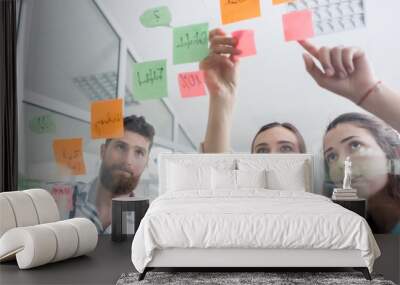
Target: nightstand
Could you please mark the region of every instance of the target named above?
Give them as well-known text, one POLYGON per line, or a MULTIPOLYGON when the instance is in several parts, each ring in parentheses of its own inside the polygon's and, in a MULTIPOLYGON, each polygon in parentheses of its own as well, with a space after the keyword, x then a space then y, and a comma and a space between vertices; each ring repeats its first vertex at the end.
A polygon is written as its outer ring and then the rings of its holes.
POLYGON ((112 241, 122 241, 127 239, 127 235, 134 234, 137 230, 141 221, 145 214, 149 206, 149 198, 141 197, 126 197, 122 198, 116 198, 112 199, 112 233, 111 235, 112 241), (134 213, 134 227, 133 232, 129 233, 128 226, 129 228, 127 215, 131 214, 134 213))
POLYGON ((366 218, 366 207, 367 209, 366 203, 366 199, 357 198, 359 199, 349 200, 336 200, 332 199, 333 202, 340 205, 345 208, 358 214, 364 218, 366 218))

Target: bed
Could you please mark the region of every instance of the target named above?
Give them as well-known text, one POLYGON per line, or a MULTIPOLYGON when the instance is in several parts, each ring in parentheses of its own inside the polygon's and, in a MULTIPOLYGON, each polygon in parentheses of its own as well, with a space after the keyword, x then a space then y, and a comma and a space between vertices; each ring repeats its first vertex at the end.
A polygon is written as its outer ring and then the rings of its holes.
POLYGON ((260 154, 159 154, 159 188, 160 196, 152 202, 135 235, 132 245, 132 262, 140 274, 139 279, 142 280, 147 272, 155 268, 235 268, 242 271, 246 268, 269 268, 274 267, 315 268, 350 267, 362 271, 365 277, 370 280, 374 261, 380 254, 379 248, 365 219, 333 202, 326 197, 313 193, 313 156, 308 154, 273 155, 260 154))

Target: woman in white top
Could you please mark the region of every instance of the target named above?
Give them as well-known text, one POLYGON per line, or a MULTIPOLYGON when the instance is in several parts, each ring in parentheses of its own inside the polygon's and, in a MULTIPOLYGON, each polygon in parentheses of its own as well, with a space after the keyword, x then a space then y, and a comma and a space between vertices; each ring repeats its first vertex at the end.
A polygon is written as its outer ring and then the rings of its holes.
MULTIPOLYGON (((236 94, 238 66, 239 62, 235 56, 239 54, 239 50, 235 48, 237 43, 235 38, 227 36, 221 29, 215 29, 209 33, 210 49, 210 55, 200 63, 200 68, 204 71, 206 84, 210 94, 208 124, 205 139, 201 146, 202 152, 209 153, 222 153, 231 151, 230 138, 231 126, 236 94)), ((287 122, 283 123, 274 122, 261 127, 255 136, 252 143, 251 148, 251 153, 306 153, 306 147, 302 136, 295 126, 287 122)))

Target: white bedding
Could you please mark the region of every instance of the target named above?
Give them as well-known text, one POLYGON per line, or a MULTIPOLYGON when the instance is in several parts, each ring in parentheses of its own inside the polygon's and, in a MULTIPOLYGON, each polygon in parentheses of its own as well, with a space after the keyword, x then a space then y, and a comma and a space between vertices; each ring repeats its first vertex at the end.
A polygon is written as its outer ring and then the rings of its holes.
POLYGON ((320 195, 296 191, 286 191, 258 189, 244 189, 236 191, 201 192, 197 190, 166 193, 154 200, 142 221, 135 236, 132 246, 132 261, 136 269, 141 273, 152 258, 155 249, 175 248, 259 248, 320 249, 358 249, 371 273, 374 261, 381 254, 366 220, 354 213, 332 202, 327 198, 320 195))

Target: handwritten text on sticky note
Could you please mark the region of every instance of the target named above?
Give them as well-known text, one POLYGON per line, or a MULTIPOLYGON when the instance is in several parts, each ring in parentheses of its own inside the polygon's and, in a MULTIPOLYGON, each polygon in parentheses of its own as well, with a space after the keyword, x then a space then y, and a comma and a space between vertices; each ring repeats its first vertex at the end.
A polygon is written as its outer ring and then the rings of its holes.
POLYGON ((172 18, 171 15, 170 11, 167 6, 162 6, 160 7, 156 7, 145 11, 140 17, 140 21, 144 27, 152 27, 165 26, 169 26, 172 18))
POLYGON ((260 0, 220 0, 221 19, 223 24, 227 24, 261 16, 260 15, 260 0))
POLYGON ((29 122, 29 127, 31 131, 37 134, 52 133, 54 133, 56 129, 55 123, 53 118, 52 115, 48 114, 49 115, 43 115, 32 118, 29 122))
POLYGON ((253 30, 240 30, 232 33, 232 36, 238 40, 238 44, 237 44, 236 48, 240 50, 242 52, 236 56, 240 57, 251 56, 256 54, 256 49, 255 45, 254 32, 253 30))
POLYGON ((203 24, 198 24, 174 28, 173 33, 173 63, 178 64, 196 62, 200 61, 208 55, 208 23, 201 23, 203 24))
POLYGON ((122 137, 124 132, 123 125, 123 99, 113 99, 111 100, 105 100, 93 101, 91 105, 91 135, 93 139, 104 138, 118 138, 122 137))
POLYGON ((283 15, 283 22, 285 41, 293 41, 304 40, 314 36, 313 22, 312 17, 312 10, 303 10, 299 11, 293 12, 283 15))
POLYGON ((83 157, 83 140, 80 138, 75 138, 71 139, 57 139, 53 141, 53 150, 57 164, 66 168, 70 170, 72 175, 82 175, 86 173, 86 170, 83 157))
POLYGON ((133 66, 133 95, 137 100, 158 99, 162 98, 167 96, 167 69, 166 60, 158 60, 154 61, 151 61, 139 63, 135 63, 133 66))
POLYGON ((201 71, 198 71, 194 72, 190 72, 180 73, 178 76, 178 81, 180 89, 181 96, 184 98, 202 96, 206 95, 205 94, 204 79, 204 73, 201 71))

